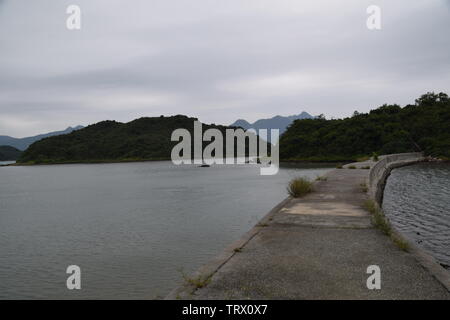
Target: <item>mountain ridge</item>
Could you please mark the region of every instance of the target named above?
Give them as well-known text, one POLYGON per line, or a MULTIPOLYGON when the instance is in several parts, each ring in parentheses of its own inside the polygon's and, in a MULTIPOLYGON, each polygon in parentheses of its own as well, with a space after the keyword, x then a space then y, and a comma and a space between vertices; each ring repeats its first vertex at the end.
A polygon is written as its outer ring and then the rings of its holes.
POLYGON ((74 127, 69 126, 64 130, 50 132, 33 136, 26 137, 22 138, 17 138, 5 135, 0 135, 0 145, 5 146, 11 146, 17 149, 22 151, 26 149, 33 143, 47 137, 54 136, 71 133, 72 132, 84 128, 83 126, 79 125, 74 127))
POLYGON ((299 114, 295 115, 285 116, 277 115, 271 118, 260 119, 255 121, 256 122, 250 123, 243 119, 239 119, 234 122, 229 126, 234 126, 241 127, 246 130, 252 128, 257 130, 262 129, 279 129, 280 135, 284 133, 289 126, 296 120, 303 119, 311 119, 315 118, 315 117, 304 111, 299 114))

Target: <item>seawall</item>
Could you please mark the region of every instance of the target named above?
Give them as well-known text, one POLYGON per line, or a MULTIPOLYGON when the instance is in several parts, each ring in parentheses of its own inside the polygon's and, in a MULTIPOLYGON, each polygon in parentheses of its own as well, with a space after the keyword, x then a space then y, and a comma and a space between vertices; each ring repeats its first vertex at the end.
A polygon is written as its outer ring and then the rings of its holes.
POLYGON ((396 154, 381 156, 379 161, 378 161, 371 167, 368 178, 369 196, 377 202, 381 206, 386 181, 392 169, 397 168, 403 166, 410 165, 419 162, 427 160, 422 153, 402 153, 400 154, 396 154))

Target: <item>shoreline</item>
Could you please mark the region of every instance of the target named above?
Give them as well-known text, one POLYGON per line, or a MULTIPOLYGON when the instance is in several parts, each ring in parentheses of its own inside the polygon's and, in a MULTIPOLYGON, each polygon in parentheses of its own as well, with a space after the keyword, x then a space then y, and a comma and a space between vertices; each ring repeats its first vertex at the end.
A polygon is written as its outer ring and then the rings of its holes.
MULTIPOLYGON (((133 159, 111 160, 97 160, 75 161, 53 162, 44 163, 46 162, 40 163, 28 163, 30 162, 21 163, 15 162, 15 163, 0 165, 1 166, 30 166, 53 165, 79 164, 101 164, 124 163, 144 162, 167 161, 172 161, 172 158, 156 158, 154 159, 133 159)), ((343 163, 342 162, 336 161, 300 161, 280 160, 280 164, 326 164, 330 165, 343 163)), ((259 164, 257 163, 244 163, 247 164, 259 164)))
POLYGON ((34 166, 49 165, 84 164, 105 164, 122 163, 145 162, 167 161, 171 161, 171 159, 169 158, 154 158, 152 159, 130 159, 108 160, 97 160, 75 161, 52 162, 45 163, 47 162, 39 163, 31 163, 27 162, 23 163, 18 163, 18 162, 10 164, 2 165, 0 166, 34 166))
MULTIPOLYGON (((79 164, 97 164, 120 163, 145 162, 162 161, 169 161, 173 160, 169 157, 162 157, 160 158, 141 158, 119 159, 112 159, 85 160, 63 161, 39 162, 22 162, 24 163, 17 162, 9 164, 0 165, 1 166, 27 166, 50 165, 79 164)), ((313 159, 294 159, 290 158, 286 159, 279 159, 280 164, 316 164, 341 165, 356 164, 365 162, 371 159, 371 157, 365 157, 368 159, 359 161, 354 159, 313 159)), ((444 158, 436 158, 427 156, 427 161, 432 161, 439 162, 450 163, 450 159, 444 158)), ((380 160, 387 156, 385 155, 380 155, 380 160)), ((16 160, 4 160, 7 161, 18 161, 16 160)))

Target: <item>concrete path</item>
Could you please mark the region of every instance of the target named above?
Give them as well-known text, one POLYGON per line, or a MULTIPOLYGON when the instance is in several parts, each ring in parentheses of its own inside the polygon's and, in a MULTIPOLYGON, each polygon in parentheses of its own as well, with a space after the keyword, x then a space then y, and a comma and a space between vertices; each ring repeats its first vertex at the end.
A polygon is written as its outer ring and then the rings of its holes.
MULTIPOLYGON (((369 170, 344 168, 331 171, 327 176, 327 180, 316 183, 314 192, 300 199, 291 199, 268 215, 262 222, 233 246, 241 248, 234 251, 232 246, 216 260, 212 262, 200 271, 200 277, 212 276, 208 284, 193 291, 192 287, 186 286, 174 290, 168 298, 206 299, 449 299, 450 295, 446 288, 419 264, 414 256, 399 249, 388 237, 372 226, 369 214, 361 207, 367 196, 361 184, 365 183, 369 170), (378 265, 381 270, 381 290, 369 290, 365 284, 369 275, 366 271, 369 265, 378 265)), ((357 163, 359 168, 369 163, 357 163)))

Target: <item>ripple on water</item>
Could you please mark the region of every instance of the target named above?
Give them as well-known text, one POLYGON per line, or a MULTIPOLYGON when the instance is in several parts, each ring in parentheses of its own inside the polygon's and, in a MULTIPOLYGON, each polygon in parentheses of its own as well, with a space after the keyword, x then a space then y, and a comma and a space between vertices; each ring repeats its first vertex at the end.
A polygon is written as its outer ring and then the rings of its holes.
POLYGON ((384 195, 383 208, 393 225, 417 244, 436 258, 438 262, 446 268, 450 268, 450 163, 422 163, 393 170, 387 181, 384 195))

